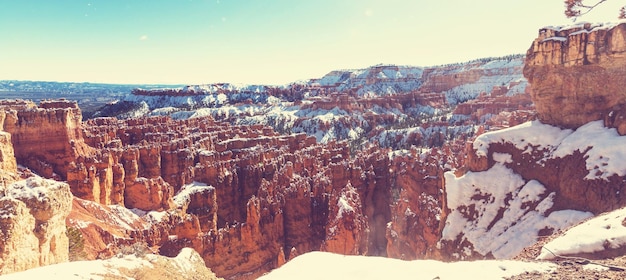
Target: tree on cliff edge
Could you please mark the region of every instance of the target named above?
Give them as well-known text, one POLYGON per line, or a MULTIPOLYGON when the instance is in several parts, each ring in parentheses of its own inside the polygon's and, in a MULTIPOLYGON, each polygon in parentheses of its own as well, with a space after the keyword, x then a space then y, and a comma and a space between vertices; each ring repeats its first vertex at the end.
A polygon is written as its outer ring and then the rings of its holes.
MULTIPOLYGON (((577 17, 588 13, 596 7, 604 2, 608 0, 592 0, 588 1, 586 0, 565 0, 565 13, 566 17, 571 18, 577 18, 577 17)), ((619 12, 618 19, 626 19, 626 6, 623 6, 619 12)))

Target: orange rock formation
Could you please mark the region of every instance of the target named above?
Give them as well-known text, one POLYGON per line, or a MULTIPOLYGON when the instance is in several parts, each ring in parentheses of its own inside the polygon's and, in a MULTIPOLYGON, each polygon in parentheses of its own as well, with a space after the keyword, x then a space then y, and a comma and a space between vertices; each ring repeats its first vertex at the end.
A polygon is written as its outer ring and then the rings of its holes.
POLYGON ((594 25, 586 23, 569 27, 545 28, 539 30, 539 35, 527 52, 524 74, 532 86, 531 94, 541 121, 547 123, 569 128, 575 128, 594 120, 606 119, 608 125, 618 128, 621 135, 626 134, 626 123, 624 119, 626 107, 626 92, 624 88, 626 84, 626 38, 626 22, 613 26, 594 25))

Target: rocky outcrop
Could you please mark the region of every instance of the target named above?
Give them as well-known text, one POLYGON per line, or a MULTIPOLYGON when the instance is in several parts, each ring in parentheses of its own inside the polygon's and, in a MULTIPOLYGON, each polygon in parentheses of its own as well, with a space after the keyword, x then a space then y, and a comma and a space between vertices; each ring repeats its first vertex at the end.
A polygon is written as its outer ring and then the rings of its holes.
MULTIPOLYGON (((534 105, 531 100, 530 96, 527 92, 511 96, 505 96, 508 87, 498 87, 493 89, 491 94, 482 94, 475 99, 457 105, 452 114, 468 116, 469 118, 464 118, 463 121, 470 123, 481 123, 481 119, 493 115, 497 115, 502 112, 514 112, 522 110, 529 111, 534 111, 534 105)), ((513 123, 512 126, 520 123, 513 123)))
MULTIPOLYGON (((473 99, 483 92, 491 93, 496 87, 505 85, 510 86, 516 85, 523 81, 519 75, 523 66, 522 57, 518 56, 512 56, 508 57, 495 59, 480 59, 461 64, 453 64, 433 67, 425 69, 422 78, 424 82, 419 89, 422 92, 440 92, 445 93, 449 103, 456 104, 460 103, 473 99)), ((519 89, 512 89, 511 93, 514 94, 523 91, 523 87, 519 89)))
POLYGON ((66 234, 65 219, 70 212, 72 196, 67 184, 44 179, 37 177, 32 177, 27 179, 14 183, 3 189, 3 194, 0 200, 0 253, 1 257, 0 270, 2 274, 25 270, 31 268, 68 261, 68 238, 66 234))
POLYGON ((539 35, 527 52, 524 74, 532 86, 531 96, 542 122, 568 128, 576 128, 593 120, 606 120, 611 127, 617 127, 623 136, 626 132, 626 125, 624 119, 626 104, 626 92, 623 88, 626 84, 626 70, 623 66, 626 62, 626 23, 598 25, 598 24, 581 23, 576 25, 564 27, 546 27, 539 30, 539 35))
POLYGON ((321 247, 322 251, 335 252, 347 255, 367 254, 367 240, 361 240, 369 236, 361 234, 369 227, 363 214, 361 201, 359 195, 349 182, 338 194, 331 195, 332 199, 329 204, 329 220, 326 226, 326 237, 321 247))
MULTIPOLYGON (((13 146, 11 140, 11 134, 0 130, 0 186, 5 187, 9 184, 15 181, 17 172, 17 163, 15 158, 13 146)), ((0 127, 3 127, 7 112, 0 110, 0 127)))
POLYGON ((61 179, 66 179, 68 167, 78 156, 90 152, 90 148, 82 142, 82 118, 80 110, 75 102, 63 100, 57 101, 42 101, 39 107, 29 101, 6 101, 0 104, 0 108, 7 113, 3 125, 3 130, 10 134, 17 161, 27 166, 41 175, 48 178, 57 176, 61 179))
POLYGON ((62 279, 69 279, 73 278, 86 279, 179 279, 184 280, 201 279, 214 280, 223 279, 216 276, 205 264, 201 257, 192 249, 186 248, 180 252, 177 256, 170 258, 148 253, 140 250, 134 251, 130 250, 119 254, 112 258, 100 260, 72 262, 60 264, 52 265, 32 271, 26 271, 13 274, 7 278, 14 279, 35 279, 44 275, 54 275, 55 278, 62 279))
POLYGON ((407 260, 422 259, 426 258, 435 259, 441 259, 437 245, 446 217, 446 198, 443 189, 443 175, 447 167, 459 165, 453 151, 448 146, 443 149, 435 149, 421 153, 415 149, 406 154, 395 157, 392 163, 393 172, 396 176, 393 192, 395 196, 391 211, 392 215, 391 220, 387 225, 387 252, 389 257, 407 260))

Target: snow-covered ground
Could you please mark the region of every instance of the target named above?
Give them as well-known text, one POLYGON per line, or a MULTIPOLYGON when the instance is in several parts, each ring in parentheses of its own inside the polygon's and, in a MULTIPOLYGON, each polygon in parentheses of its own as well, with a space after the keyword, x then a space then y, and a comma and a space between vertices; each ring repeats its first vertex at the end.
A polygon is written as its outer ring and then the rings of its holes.
POLYGON ((108 279, 103 276, 113 276, 122 277, 121 269, 137 269, 145 266, 150 267, 151 265, 149 261, 138 258, 133 255, 129 255, 119 258, 115 258, 104 260, 85 261, 69 262, 35 268, 20 272, 0 276, 0 279, 4 280, 43 279, 108 279))
POLYGON ((544 245, 540 254, 536 259, 554 259, 558 255, 574 255, 584 253, 593 253, 608 250, 622 248, 626 247, 626 226, 624 221, 626 221, 626 207, 616 210, 591 219, 566 231, 565 233, 544 245))
MULTIPOLYGON (((138 275, 146 275, 157 266, 161 266, 161 269, 167 269, 168 273, 176 275, 180 275, 180 279, 198 279, 198 268, 200 265, 204 266, 204 262, 198 253, 189 248, 183 248, 177 257, 171 258, 150 254, 140 257, 133 255, 126 255, 104 260, 83 261, 69 262, 35 268, 20 272, 13 273, 0 276, 0 280, 48 279, 90 279, 94 280, 117 279, 133 279, 138 275), (137 272, 137 270, 143 270, 143 272, 137 272)), ((203 272, 203 276, 207 276, 207 272, 203 272)))
POLYGON ((279 268, 259 278, 265 280, 298 279, 323 279, 327 280, 334 279, 346 280, 351 279, 365 280, 370 279, 393 279, 397 280, 406 279, 416 280, 423 279, 427 280, 438 279, 500 279, 533 271, 547 273, 556 270, 556 265, 547 263, 493 260, 466 262, 453 262, 449 263, 431 260, 424 260, 406 261, 381 257, 347 256, 323 252, 310 252, 297 257, 279 268))

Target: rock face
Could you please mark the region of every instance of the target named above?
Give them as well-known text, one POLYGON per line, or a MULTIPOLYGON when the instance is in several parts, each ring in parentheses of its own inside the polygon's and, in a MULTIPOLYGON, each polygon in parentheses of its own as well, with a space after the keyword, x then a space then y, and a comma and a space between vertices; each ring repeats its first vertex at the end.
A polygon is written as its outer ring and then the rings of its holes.
POLYGON ((413 150, 406 154, 395 157, 392 163, 392 168, 395 175, 395 187, 392 192, 394 196, 391 212, 392 216, 391 220, 387 225, 387 252, 389 257, 410 260, 427 258, 436 259, 440 258, 437 246, 445 217, 446 199, 443 191, 443 176, 445 169, 441 167, 456 165, 458 159, 454 157, 454 153, 446 147, 442 150, 436 149, 420 154, 413 150))
MULTIPOLYGON (((2 182, 0 185, 5 186, 9 184, 15 180, 15 175, 17 172, 17 163, 15 158, 13 146, 11 140, 11 134, 0 130, 0 179, 2 182)), ((0 110, 0 127, 3 127, 7 112, 0 110)))
MULTIPOLYGON (((456 115, 460 115, 469 116, 469 120, 464 118, 464 121, 474 123, 481 123, 481 119, 489 116, 496 115, 502 112, 513 112, 523 110, 530 111, 534 111, 534 105, 531 100, 528 92, 511 96, 506 96, 507 87, 497 87, 493 89, 491 94, 482 94, 477 98, 457 105, 453 112, 456 115)), ((514 122, 511 126, 516 125, 514 122)), ((487 124, 490 121, 486 121, 487 124)))
POLYGON ((626 22, 615 25, 597 25, 585 23, 566 27, 547 27, 539 30, 539 35, 527 52, 524 76, 529 80, 532 89, 531 94, 541 121, 546 123, 568 128, 576 128, 593 120, 606 120, 609 126, 617 127, 621 135, 626 133, 625 113, 626 93, 624 89, 626 82, 626 22))
POLYGON ((68 261, 68 238, 66 232, 65 220, 70 212, 72 198, 69 187, 67 184, 35 177, 29 178, 12 184, 3 189, 4 194, 0 199, 0 253, 1 257, 0 270, 2 274, 25 270, 31 268, 68 261))
POLYGON ((78 155, 86 153, 89 148, 81 142, 82 137, 81 122, 82 118, 80 110, 75 102, 61 100, 59 101, 42 101, 39 107, 35 106, 32 102, 22 102, 18 101, 13 104, 4 103, 0 105, 8 113, 4 121, 3 130, 11 134, 11 138, 14 148, 17 161, 27 164, 30 168, 45 177, 60 176, 60 179, 66 179, 67 169, 69 165, 78 155))

